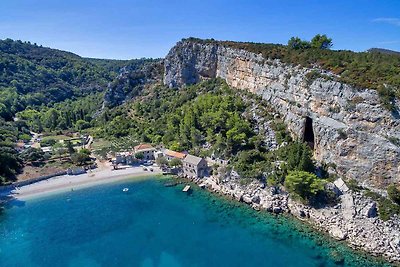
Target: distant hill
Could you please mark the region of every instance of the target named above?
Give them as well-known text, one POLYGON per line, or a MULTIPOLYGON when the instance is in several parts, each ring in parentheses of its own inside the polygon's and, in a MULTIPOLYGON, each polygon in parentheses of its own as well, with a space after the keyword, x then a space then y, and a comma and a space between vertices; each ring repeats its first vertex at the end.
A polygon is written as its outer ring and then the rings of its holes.
POLYGON ((391 55, 395 55, 400 56, 400 52, 392 50, 380 48, 372 48, 368 50, 367 51, 367 52, 374 53, 379 53, 391 55))
POLYGON ((84 58, 72 53, 40 46, 29 42, 15 41, 10 39, 0 40, 0 117, 10 121, 15 113, 22 110, 26 107, 59 102, 66 99, 84 96, 92 93, 105 91, 109 82, 113 81, 119 73, 120 69, 128 65, 138 67, 142 66, 146 60, 116 60, 84 58))

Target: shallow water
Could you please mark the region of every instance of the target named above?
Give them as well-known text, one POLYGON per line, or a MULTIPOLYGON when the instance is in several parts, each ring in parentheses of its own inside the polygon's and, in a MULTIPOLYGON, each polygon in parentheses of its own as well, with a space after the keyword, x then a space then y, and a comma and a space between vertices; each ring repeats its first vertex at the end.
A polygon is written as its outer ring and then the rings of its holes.
POLYGON ((24 201, 12 201, 0 217, 0 266, 8 266, 144 266, 307 266, 382 266, 382 264, 353 251, 341 243, 333 241, 313 231, 292 219, 281 216, 277 217, 263 212, 257 212, 244 205, 213 196, 203 190, 196 190, 190 195, 181 192, 183 186, 165 187, 163 180, 152 179, 138 182, 129 181, 93 187, 24 201), (126 187, 130 189, 126 194, 121 190, 126 187))

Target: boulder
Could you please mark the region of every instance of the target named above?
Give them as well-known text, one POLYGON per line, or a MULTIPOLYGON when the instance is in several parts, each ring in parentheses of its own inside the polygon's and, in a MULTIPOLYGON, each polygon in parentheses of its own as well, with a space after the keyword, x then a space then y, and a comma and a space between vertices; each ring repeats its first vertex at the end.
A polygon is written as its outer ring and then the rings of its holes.
POLYGON ((272 208, 272 212, 276 214, 278 214, 282 212, 283 211, 281 207, 277 206, 276 206, 272 208))
POLYGON ((251 204, 252 202, 252 198, 251 197, 247 195, 243 195, 242 200, 244 202, 247 204, 251 204))
POLYGON ((253 203, 260 204, 260 196, 259 195, 255 195, 254 197, 253 195, 252 201, 253 203))
POLYGON ((341 206, 343 214, 344 219, 348 220, 352 220, 354 217, 356 213, 355 211, 354 204, 353 196, 350 194, 345 194, 341 196, 341 206))
POLYGON ((327 183, 325 186, 325 190, 331 192, 333 192, 334 195, 339 196, 343 193, 342 192, 334 183, 327 183))
POLYGON ((338 240, 345 240, 347 237, 347 233, 341 229, 337 226, 333 226, 329 231, 329 234, 333 237, 338 240))

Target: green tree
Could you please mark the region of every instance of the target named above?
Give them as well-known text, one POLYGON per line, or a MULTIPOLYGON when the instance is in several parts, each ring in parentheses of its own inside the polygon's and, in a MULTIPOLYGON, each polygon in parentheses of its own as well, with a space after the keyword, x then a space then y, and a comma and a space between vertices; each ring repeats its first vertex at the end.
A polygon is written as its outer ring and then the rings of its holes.
POLYGON ((177 167, 182 166, 182 162, 181 160, 177 158, 174 158, 170 160, 169 165, 171 167, 177 167))
POLYGON ((72 153, 73 155, 76 151, 73 146, 71 141, 67 140, 65 141, 65 145, 70 156, 72 156, 72 153))
POLYGON ((299 171, 315 172, 315 166, 312 159, 312 152, 310 147, 305 143, 297 141, 288 145, 285 149, 285 154, 283 158, 287 163, 286 167, 288 171, 296 170, 299 171))
POLYGON ((22 152, 21 154, 21 158, 26 162, 37 162, 42 161, 45 159, 44 156, 45 153, 40 149, 39 149, 31 147, 22 152))
POLYGON ((90 150, 86 148, 83 148, 79 150, 79 154, 80 153, 87 155, 89 157, 91 155, 91 151, 90 150))
POLYGON ((168 160, 164 157, 158 157, 156 160, 156 164, 159 166, 164 166, 168 165, 168 160))
POLYGON ((59 142, 58 142, 56 143, 52 146, 52 148, 53 152, 57 154, 60 158, 60 162, 61 161, 61 157, 69 151, 59 142))
POLYGON ((311 41, 311 47, 317 49, 322 49, 324 50, 329 49, 333 46, 332 39, 327 37, 328 36, 324 35, 318 34, 314 36, 311 41))
POLYGON ((393 184, 392 184, 388 186, 387 191, 389 198, 396 203, 400 205, 400 190, 393 184))
POLYGON ((297 50, 300 49, 305 49, 310 48, 310 43, 306 41, 302 40, 298 37, 291 37, 288 42, 288 48, 291 49, 297 50))
POLYGON ((135 158, 140 160, 144 159, 144 154, 141 152, 137 152, 139 153, 135 153, 135 158))
POLYGON ((81 120, 76 121, 75 126, 76 129, 80 131, 86 129, 90 127, 90 123, 84 120, 80 119, 81 120))
POLYGON ((84 165, 88 160, 89 162, 90 158, 87 153, 83 152, 80 151, 80 152, 75 153, 71 155, 71 158, 72 162, 78 165, 84 165))
POLYGON ((302 171, 292 171, 286 176, 284 184, 286 189, 290 192, 295 194, 299 196, 304 200, 309 201, 314 197, 320 192, 324 190, 325 181, 320 179, 314 174, 308 172, 302 171))
POLYGON ((58 126, 58 121, 59 115, 56 109, 52 108, 50 108, 46 113, 45 111, 44 118, 44 126, 52 131, 53 130, 58 126))

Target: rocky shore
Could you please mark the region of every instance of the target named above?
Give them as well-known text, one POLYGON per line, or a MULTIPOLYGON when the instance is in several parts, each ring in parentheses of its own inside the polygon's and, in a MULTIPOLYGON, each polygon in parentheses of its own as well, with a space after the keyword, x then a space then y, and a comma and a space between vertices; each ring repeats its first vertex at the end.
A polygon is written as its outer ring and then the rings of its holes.
POLYGON ((267 187, 262 183, 255 181, 246 185, 241 185, 237 179, 232 178, 226 179, 220 182, 218 178, 214 177, 199 179, 192 179, 192 181, 200 186, 200 187, 216 193, 225 195, 249 205, 254 209, 259 210, 265 210, 276 214, 283 213, 291 214, 297 218, 310 224, 315 228, 328 234, 338 240, 345 240, 352 248, 362 250, 372 255, 382 257, 393 263, 400 263, 400 219, 396 217, 386 221, 381 220, 377 215, 378 210, 376 202, 364 196, 360 193, 354 192, 345 188, 336 188, 340 195, 337 205, 320 208, 315 208, 304 205, 292 199, 289 194, 273 187, 267 187))

